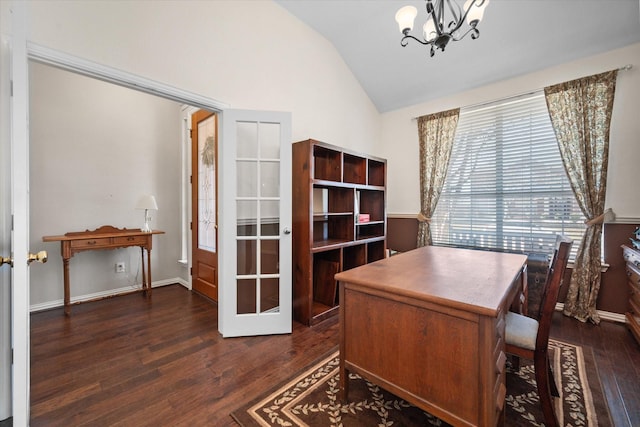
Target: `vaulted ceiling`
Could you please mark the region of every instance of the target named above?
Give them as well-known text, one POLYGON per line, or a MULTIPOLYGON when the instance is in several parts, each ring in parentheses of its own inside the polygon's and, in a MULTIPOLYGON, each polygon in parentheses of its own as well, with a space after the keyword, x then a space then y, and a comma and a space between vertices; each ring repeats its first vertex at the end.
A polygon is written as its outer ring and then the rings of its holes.
MULTIPOLYGON (((274 0, 279 4, 326 38, 333 44, 380 112, 386 112, 435 99, 631 44, 640 42, 640 0, 492 0, 486 9, 483 21, 479 24, 480 36, 476 41, 468 37, 458 42, 450 42, 445 52, 437 51, 434 57, 429 57, 429 48, 412 41, 407 47, 400 47, 401 35, 394 18, 396 11, 408 3, 419 9, 414 31, 422 27, 426 19, 425 2, 421 0, 274 0)), ((628 58, 628 63, 640 68, 640 58, 628 58)), ((457 0, 461 6, 465 0, 457 0)))

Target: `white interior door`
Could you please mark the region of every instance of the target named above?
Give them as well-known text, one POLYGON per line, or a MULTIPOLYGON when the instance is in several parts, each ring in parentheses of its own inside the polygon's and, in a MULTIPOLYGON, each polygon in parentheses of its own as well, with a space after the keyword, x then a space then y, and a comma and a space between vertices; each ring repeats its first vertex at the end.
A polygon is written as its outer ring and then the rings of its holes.
POLYGON ((12 228, 11 247, 13 266, 11 274, 12 315, 11 324, 11 333, 13 354, 12 377, 12 409, 14 426, 26 426, 29 422, 29 365, 30 361, 29 342, 29 280, 27 259, 29 250, 28 167, 28 75, 26 33, 26 7, 24 2, 12 2, 10 61, 12 92, 10 104, 11 130, 10 138, 11 154, 10 191, 12 228))
MULTIPOLYGON (((3 31, 0 43, 1 54, 0 59, 0 142, 0 257, 4 258, 11 257, 11 162, 10 125, 11 121, 10 110, 10 61, 9 38, 3 31)), ((9 264, 3 264, 0 268, 0 421, 7 419, 11 416, 11 320, 11 270, 9 264)), ((5 13, 3 9, 0 13, 0 20, 5 13)), ((4 29, 5 22, 0 23, 0 28, 4 29)), ((8 6, 0 3, 0 8, 8 6)))
POLYGON ((290 333, 292 329, 291 184, 291 113, 232 110, 224 110, 221 116, 222 137, 219 146, 219 167, 221 179, 219 184, 220 216, 219 236, 221 244, 219 255, 219 331, 225 337, 290 333))

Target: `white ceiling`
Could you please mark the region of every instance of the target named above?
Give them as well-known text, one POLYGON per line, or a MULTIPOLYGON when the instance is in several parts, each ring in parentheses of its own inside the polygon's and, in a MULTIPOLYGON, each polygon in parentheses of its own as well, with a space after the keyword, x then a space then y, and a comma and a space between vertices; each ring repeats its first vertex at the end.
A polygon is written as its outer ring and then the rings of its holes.
MULTIPOLYGON (((397 9, 410 3, 419 10, 414 29, 421 28, 426 20, 425 2, 421 0, 274 0, 280 5, 328 39, 339 52, 380 112, 385 112, 424 102, 609 50, 640 42, 640 13, 638 0, 492 0, 486 9, 483 21, 479 24, 480 36, 476 41, 468 36, 460 42, 450 42, 445 52, 436 51, 434 58, 429 57, 429 48, 412 41, 405 47, 400 46, 401 35, 394 18, 397 9)), ((628 58, 628 63, 640 68, 640 58, 628 58)), ((457 0, 461 6, 465 0, 457 0)))

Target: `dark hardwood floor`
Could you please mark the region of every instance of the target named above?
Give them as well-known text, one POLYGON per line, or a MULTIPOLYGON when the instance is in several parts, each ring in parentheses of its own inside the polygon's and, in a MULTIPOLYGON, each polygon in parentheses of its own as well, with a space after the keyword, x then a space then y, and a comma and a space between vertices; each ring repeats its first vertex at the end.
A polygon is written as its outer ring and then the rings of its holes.
MULTIPOLYGON (((295 322, 291 335, 222 339, 217 330, 217 306, 178 285, 154 289, 152 299, 148 300, 138 293, 73 306, 71 318, 66 318, 61 308, 31 315, 31 426, 110 426, 114 425, 133 426, 230 426, 235 425, 229 414, 243 403, 290 376, 338 345, 338 326, 336 318, 309 329, 295 322)), ((599 327, 569 319, 557 313, 551 334, 560 339, 592 347, 598 361, 602 382, 616 427, 640 425, 640 349, 623 325, 604 322, 599 327)))

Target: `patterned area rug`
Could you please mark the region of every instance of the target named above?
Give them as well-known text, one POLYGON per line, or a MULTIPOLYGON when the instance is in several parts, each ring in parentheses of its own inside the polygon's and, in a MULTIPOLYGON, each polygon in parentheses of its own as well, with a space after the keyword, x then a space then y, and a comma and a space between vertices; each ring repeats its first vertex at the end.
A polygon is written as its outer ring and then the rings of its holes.
MULTIPOLYGON (((298 375, 270 392, 241 407, 230 415, 242 426, 307 426, 311 427, 342 426, 448 426, 448 424, 415 407, 356 375, 350 374, 349 404, 341 404, 338 399, 338 377, 339 353, 335 351, 298 375)), ((556 402, 556 413, 563 426, 612 426, 591 349, 558 341, 551 340, 550 344, 555 377, 561 396, 556 402)), ((518 371, 507 365, 507 390, 505 420, 506 426, 540 426, 544 425, 536 389, 532 362, 522 359, 518 371)))

